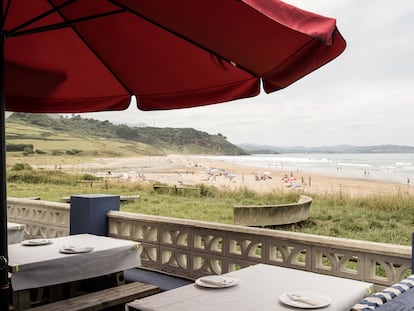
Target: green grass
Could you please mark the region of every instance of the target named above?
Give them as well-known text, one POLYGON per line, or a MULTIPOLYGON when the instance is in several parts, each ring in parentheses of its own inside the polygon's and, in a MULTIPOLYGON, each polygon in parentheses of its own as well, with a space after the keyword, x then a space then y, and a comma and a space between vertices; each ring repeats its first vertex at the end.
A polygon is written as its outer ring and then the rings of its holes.
MULTIPOLYGON (((236 191, 223 191, 216 188, 197 185, 203 189, 200 197, 191 194, 177 195, 157 192, 153 190, 152 184, 114 181, 110 181, 106 184, 96 183, 92 185, 80 183, 75 182, 86 177, 81 175, 72 175, 57 171, 34 170, 28 171, 8 171, 8 197, 39 197, 43 200, 54 201, 58 202, 61 198, 76 194, 103 193, 119 195, 140 195, 142 200, 122 203, 121 210, 130 212, 233 224, 233 205, 242 205, 277 204, 295 202, 300 194, 291 192, 287 193, 276 192, 264 195, 259 194, 247 189, 243 189, 236 191)), ((411 234, 413 230, 414 218, 414 197, 406 193, 398 193, 394 195, 389 195, 365 197, 349 197, 343 194, 311 195, 313 199, 309 220, 293 225, 278 226, 276 229, 330 236, 395 244, 411 245, 411 234)))
POLYGON ((313 196, 314 200, 311 207, 311 216, 309 220, 295 225, 283 226, 281 229, 301 232, 372 241, 407 245, 411 245, 411 234, 413 230, 414 218, 414 201, 412 196, 406 194, 404 195, 393 195, 377 197, 352 198, 348 197, 343 198, 340 202, 333 202, 333 195, 325 196, 313 196))
MULTIPOLYGON (((34 149, 43 151, 50 155, 59 152, 63 154, 74 149, 78 149, 82 156, 88 156, 93 157, 100 156, 111 157, 137 155, 158 155, 163 153, 159 150, 152 146, 138 142, 132 141, 124 141, 120 139, 112 139, 103 137, 91 136, 88 137, 84 135, 70 133, 60 130, 48 129, 48 130, 33 126, 29 126, 15 123, 6 123, 7 143, 14 144, 34 144, 34 149)), ((21 157, 22 153, 16 152, 7 154, 11 162, 16 157, 21 157)), ((45 158, 45 155, 40 156, 45 158)))

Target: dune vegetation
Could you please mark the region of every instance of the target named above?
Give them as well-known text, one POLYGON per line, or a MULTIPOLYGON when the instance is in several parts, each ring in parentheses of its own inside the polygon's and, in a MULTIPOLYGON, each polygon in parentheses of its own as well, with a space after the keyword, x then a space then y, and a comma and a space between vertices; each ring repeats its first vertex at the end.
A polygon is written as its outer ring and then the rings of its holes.
MULTIPOLYGON (((104 180, 89 174, 72 174, 56 170, 33 170, 29 164, 17 163, 8 169, 8 197, 39 197, 43 200, 59 202, 63 198, 71 195, 93 193, 104 193, 124 196, 133 195, 140 195, 140 200, 121 203, 121 210, 123 211, 232 224, 233 222, 233 205, 240 205, 281 204, 279 203, 295 202, 300 194, 299 192, 274 192, 262 194, 246 189, 240 189, 236 191, 222 190, 212 186, 200 185, 194 185, 201 189, 200 196, 190 192, 179 194, 155 191, 152 183, 132 182, 117 180, 104 180)), ((354 239, 382 242, 396 244, 411 245, 411 237, 414 221, 414 197, 407 193, 400 193, 378 196, 351 197, 341 193, 336 194, 312 194, 313 200, 309 219, 303 222, 291 225, 277 226, 275 229, 354 239)))

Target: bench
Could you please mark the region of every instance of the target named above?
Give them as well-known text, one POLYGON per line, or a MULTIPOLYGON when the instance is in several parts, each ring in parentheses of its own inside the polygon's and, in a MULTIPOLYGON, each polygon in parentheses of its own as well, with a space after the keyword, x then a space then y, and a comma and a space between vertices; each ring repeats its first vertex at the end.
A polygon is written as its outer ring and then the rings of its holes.
POLYGON ((194 283, 194 281, 180 277, 163 273, 159 271, 154 271, 143 268, 133 268, 124 271, 124 277, 126 282, 142 282, 159 286, 161 292, 166 291, 180 287, 186 285, 194 283))
POLYGON ((119 306, 123 309, 125 304, 134 300, 158 293, 160 290, 158 286, 139 282, 133 282, 86 294, 82 295, 35 307, 27 310, 34 311, 59 311, 63 310, 68 311, 91 311, 100 310, 112 307, 119 306))
POLYGON ((156 191, 162 193, 177 195, 185 195, 190 194, 195 195, 199 197, 201 196, 201 188, 197 187, 177 186, 173 185, 175 186, 164 185, 154 184, 153 187, 154 191, 156 191))

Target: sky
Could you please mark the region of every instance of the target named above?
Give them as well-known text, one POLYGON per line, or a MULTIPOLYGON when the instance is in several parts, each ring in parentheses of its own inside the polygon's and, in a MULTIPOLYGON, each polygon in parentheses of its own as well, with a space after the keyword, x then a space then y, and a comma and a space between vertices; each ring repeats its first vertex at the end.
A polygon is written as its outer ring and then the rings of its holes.
POLYGON ((222 104, 187 109, 150 112, 137 110, 134 101, 128 110, 121 112, 104 112, 83 114, 84 117, 131 125, 141 123, 157 127, 192 128, 214 134, 222 133, 233 144, 250 143, 280 146, 328 146, 346 144, 362 146, 387 144, 406 145, 414 146, 414 1, 408 0, 387 1, 383 0, 368 1, 352 0, 341 1, 323 0, 286 0, 286 2, 306 10, 336 19, 339 30, 347 42, 347 47, 344 53, 328 64, 282 90, 271 94, 262 94, 254 98, 244 99, 222 104))

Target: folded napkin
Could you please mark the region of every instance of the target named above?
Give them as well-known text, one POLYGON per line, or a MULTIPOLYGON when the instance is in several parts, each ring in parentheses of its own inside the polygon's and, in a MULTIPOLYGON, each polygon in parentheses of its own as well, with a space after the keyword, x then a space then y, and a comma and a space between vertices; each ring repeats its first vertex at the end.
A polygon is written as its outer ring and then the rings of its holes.
POLYGON ((330 305, 332 301, 330 297, 326 295, 316 292, 304 290, 293 290, 295 291, 286 292, 279 296, 280 302, 287 305, 299 308, 308 309, 312 309, 321 308, 330 305))
POLYGON ((330 298, 322 296, 318 294, 308 293, 304 293, 298 292, 300 293, 290 292, 292 293, 287 293, 287 297, 291 300, 295 302, 298 302, 303 303, 307 305, 314 306, 323 306, 331 303, 330 298))
POLYGON ((60 250, 61 253, 70 254, 83 253, 90 252, 94 249, 93 247, 85 246, 62 246, 60 250))
POLYGON ((229 277, 217 275, 208 275, 210 276, 205 276, 200 278, 200 281, 207 284, 218 286, 226 286, 233 283, 237 282, 237 279, 236 279, 229 277))

